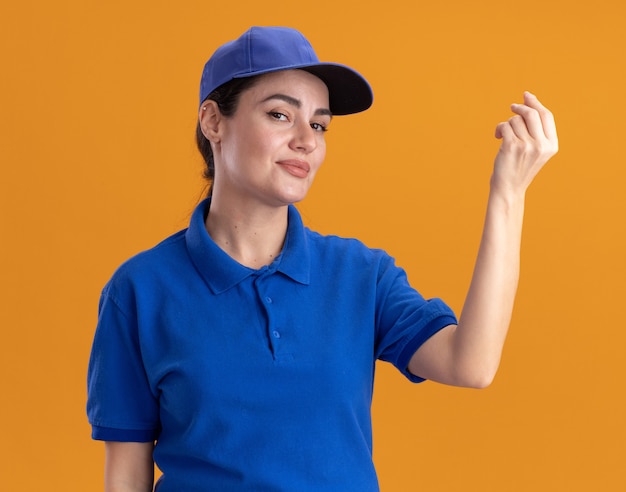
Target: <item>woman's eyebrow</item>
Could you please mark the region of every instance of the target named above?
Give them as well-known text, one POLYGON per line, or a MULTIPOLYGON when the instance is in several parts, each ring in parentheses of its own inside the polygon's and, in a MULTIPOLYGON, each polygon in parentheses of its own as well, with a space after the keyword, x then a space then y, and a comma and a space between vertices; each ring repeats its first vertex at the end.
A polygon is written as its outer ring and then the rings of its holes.
MULTIPOLYGON (((271 95, 261 101, 263 103, 273 99, 277 99, 285 102, 297 108, 301 108, 302 104, 300 100, 291 96, 285 94, 279 93, 271 95)), ((332 117, 332 113, 330 109, 324 108, 320 108, 315 111, 315 115, 326 115, 332 117)))

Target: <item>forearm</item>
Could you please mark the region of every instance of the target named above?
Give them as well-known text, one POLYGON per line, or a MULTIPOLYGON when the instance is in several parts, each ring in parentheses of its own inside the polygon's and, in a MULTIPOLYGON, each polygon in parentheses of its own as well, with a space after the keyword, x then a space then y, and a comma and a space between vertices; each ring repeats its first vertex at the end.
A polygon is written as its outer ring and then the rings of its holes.
POLYGON ((524 210, 524 192, 506 193, 492 188, 489 197, 484 228, 473 275, 457 327, 453 332, 451 342, 452 357, 456 363, 456 372, 462 380, 463 385, 483 387, 490 383, 498 368, 504 343, 510 322, 519 279, 521 234, 524 210))
POLYGON ((511 317, 519 277, 521 232, 524 209, 524 193, 504 193, 492 187, 489 197, 483 231, 473 274, 460 317, 458 325, 445 328, 426 341, 414 355, 409 364, 409 370, 418 376, 445 384, 458 386, 482 388, 490 384, 497 370, 511 317))

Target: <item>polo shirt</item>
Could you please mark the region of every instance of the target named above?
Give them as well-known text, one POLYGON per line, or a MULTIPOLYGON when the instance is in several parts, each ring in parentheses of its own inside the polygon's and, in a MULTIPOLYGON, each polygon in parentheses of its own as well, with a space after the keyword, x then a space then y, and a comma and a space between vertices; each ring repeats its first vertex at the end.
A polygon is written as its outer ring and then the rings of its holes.
POLYGON ((372 460, 371 407, 376 359, 392 362, 410 381, 422 381, 407 371, 408 361, 421 344, 437 331, 457 321, 452 311, 439 299, 426 300, 409 285, 405 272, 383 250, 371 249, 356 240, 318 234, 305 227, 295 206, 289 206, 286 238, 282 253, 272 264, 255 270, 237 263, 214 243, 204 227, 210 203, 207 199, 194 210, 189 227, 121 265, 103 289, 89 367, 87 411, 94 440, 156 442, 153 458, 163 474, 156 486, 157 491, 254 491, 263 492, 378 491, 378 484, 372 460))

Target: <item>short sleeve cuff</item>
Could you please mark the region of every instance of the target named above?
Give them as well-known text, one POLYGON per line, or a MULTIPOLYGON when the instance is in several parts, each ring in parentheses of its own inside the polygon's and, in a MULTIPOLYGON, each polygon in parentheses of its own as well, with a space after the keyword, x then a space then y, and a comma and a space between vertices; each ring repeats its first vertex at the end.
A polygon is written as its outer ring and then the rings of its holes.
POLYGON ((401 371, 411 382, 418 383, 422 382, 426 379, 417 376, 409 372, 408 367, 410 360, 423 343, 440 330, 448 326, 457 324, 457 320, 455 316, 451 314, 444 314, 433 319, 412 339, 406 344, 398 360, 398 367, 401 371))
POLYGON ((157 432, 154 430, 139 430, 119 429, 103 427, 94 425, 92 428, 92 438, 95 440, 119 442, 151 442, 156 440, 157 436, 157 432))

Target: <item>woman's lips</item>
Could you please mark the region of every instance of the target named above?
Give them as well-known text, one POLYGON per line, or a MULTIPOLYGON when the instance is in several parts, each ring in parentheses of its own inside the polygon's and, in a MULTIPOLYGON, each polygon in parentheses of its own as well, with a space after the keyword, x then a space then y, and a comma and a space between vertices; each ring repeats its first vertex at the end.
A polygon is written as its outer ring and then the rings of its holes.
POLYGON ((310 165, 305 161, 294 159, 290 159, 286 160, 278 161, 279 166, 280 165, 288 172, 292 175, 299 178, 306 178, 310 171, 310 165))

